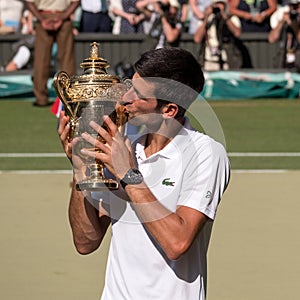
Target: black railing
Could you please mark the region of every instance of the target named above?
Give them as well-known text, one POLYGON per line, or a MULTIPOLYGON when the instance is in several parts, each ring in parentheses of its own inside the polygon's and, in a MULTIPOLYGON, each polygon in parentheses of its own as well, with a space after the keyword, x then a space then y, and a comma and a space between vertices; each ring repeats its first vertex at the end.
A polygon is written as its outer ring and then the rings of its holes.
MULTIPOLYGON (((155 46, 155 40, 143 34, 131 34, 115 35, 103 33, 81 33, 75 37, 76 62, 78 67, 82 60, 88 57, 89 53, 89 44, 94 41, 99 42, 100 44, 100 55, 109 61, 112 70, 116 64, 122 61, 132 63, 138 58, 141 53, 155 46)), ((244 33, 241 37, 247 47, 248 48, 254 69, 274 69, 274 60, 278 52, 278 44, 268 44, 267 33, 244 33)), ((20 39, 23 36, 19 34, 11 34, 7 35, 0 35, 0 64, 3 65, 9 60, 12 54, 12 44, 20 39)), ((198 55, 200 45, 193 42, 193 36, 188 34, 183 34, 181 40, 180 47, 184 48, 190 51, 196 56, 198 55)))

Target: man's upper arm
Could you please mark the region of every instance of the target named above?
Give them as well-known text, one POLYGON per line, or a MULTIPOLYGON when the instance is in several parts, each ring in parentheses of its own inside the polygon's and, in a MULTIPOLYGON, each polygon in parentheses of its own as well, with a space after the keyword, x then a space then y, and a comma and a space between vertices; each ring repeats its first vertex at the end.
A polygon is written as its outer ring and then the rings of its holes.
POLYGON ((186 206, 178 206, 176 213, 179 216, 186 227, 186 237, 189 241, 191 243, 197 234, 208 220, 209 220, 209 217, 197 210, 186 206))

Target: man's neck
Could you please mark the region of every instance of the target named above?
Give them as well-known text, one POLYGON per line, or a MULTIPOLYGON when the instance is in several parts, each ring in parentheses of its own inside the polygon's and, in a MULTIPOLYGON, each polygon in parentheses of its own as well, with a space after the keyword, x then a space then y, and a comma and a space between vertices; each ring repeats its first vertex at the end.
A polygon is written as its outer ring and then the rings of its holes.
POLYGON ((184 122, 184 117, 180 120, 170 119, 163 122, 160 128, 157 132, 148 132, 145 145, 145 149, 144 149, 146 157, 148 157, 158 152, 168 145, 171 141, 177 134, 179 131, 183 126, 184 122))

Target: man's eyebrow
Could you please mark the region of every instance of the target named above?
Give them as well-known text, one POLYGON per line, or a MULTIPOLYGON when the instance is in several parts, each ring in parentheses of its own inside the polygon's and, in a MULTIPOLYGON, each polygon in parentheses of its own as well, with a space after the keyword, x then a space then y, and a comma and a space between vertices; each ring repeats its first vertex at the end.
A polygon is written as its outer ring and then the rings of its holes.
POLYGON ((133 88, 135 92, 139 98, 144 99, 149 98, 141 94, 139 90, 135 87, 133 85, 133 88))

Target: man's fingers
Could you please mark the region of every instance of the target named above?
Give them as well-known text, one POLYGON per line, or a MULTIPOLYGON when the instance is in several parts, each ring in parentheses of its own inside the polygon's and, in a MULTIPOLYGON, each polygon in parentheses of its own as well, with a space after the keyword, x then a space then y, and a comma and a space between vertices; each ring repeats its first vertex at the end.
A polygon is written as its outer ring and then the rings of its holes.
POLYGON ((63 111, 61 111, 60 114, 59 120, 59 124, 58 131, 57 129, 59 136, 62 133, 65 127, 69 120, 69 117, 67 116, 65 116, 65 112, 63 111))
POLYGON ((105 144, 98 139, 86 133, 84 133, 81 135, 83 139, 96 148, 100 149, 102 152, 107 153, 110 147, 106 142, 105 144))
POLYGON ((70 125, 68 124, 68 120, 69 118, 64 115, 65 114, 61 112, 60 114, 60 118, 58 132, 59 137, 62 143, 68 142, 68 137, 70 129, 70 125))
POLYGON ((61 111, 60 113, 59 122, 59 126, 57 131, 60 136, 62 132, 64 127, 65 127, 65 121, 64 116, 65 118, 64 111, 61 111))
POLYGON ((104 122, 107 127, 108 131, 94 121, 91 121, 89 125, 110 145, 111 145, 112 141, 112 137, 116 137, 118 134, 118 129, 116 125, 114 123, 108 116, 104 116, 103 118, 104 122))

